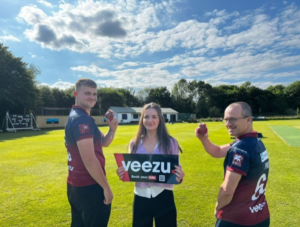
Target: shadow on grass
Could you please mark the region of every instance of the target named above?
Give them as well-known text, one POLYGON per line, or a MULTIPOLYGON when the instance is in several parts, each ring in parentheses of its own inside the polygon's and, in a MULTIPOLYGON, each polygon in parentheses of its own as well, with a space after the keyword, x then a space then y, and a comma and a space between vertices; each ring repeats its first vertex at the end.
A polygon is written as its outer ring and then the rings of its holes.
POLYGON ((17 139, 25 137, 32 137, 41 135, 45 135, 52 131, 56 130, 58 129, 44 129, 39 131, 37 130, 25 130, 14 132, 1 132, 0 135, 0 142, 17 139))

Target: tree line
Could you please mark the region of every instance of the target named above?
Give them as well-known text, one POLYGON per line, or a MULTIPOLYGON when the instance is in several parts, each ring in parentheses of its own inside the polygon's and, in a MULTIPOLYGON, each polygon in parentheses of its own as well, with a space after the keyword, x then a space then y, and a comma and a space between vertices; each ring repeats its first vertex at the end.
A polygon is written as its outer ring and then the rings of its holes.
MULTIPOLYGON (((102 110, 99 114, 103 115, 110 106, 119 106, 140 107, 149 102, 155 102, 164 107, 172 108, 180 113, 195 113, 198 118, 213 117, 221 117, 225 108, 232 102, 241 101, 248 102, 251 106, 255 115, 294 115, 299 114, 300 102, 300 80, 294 82, 286 86, 282 85, 270 86, 266 89, 262 89, 253 85, 248 81, 239 86, 235 85, 225 85, 213 86, 200 80, 196 80, 188 81, 182 78, 169 90, 164 86, 149 88, 145 88, 136 92, 133 88, 97 88, 98 102, 94 108, 102 110)), ((74 87, 64 90, 39 84, 36 79, 41 72, 36 66, 28 64, 22 61, 22 58, 15 57, 3 44, 0 44, 0 113, 1 121, 4 117, 7 110, 11 113, 22 114, 28 111, 34 112, 39 108, 43 107, 70 108, 74 103, 74 87)))

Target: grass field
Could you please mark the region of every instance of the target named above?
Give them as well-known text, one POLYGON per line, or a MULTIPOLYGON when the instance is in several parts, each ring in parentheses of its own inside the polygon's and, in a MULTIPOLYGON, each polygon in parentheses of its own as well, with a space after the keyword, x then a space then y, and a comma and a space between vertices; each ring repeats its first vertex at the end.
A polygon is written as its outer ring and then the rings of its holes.
MULTIPOLYGON (((23 226, 55 226, 59 227, 70 226, 70 210, 66 195, 67 159, 67 155, 64 145, 64 130, 43 130, 12 133, 0 133, 0 223, 0 227, 23 226)), ((198 124, 179 123, 172 125, 168 125, 169 132, 178 140, 183 150, 180 159, 186 175, 183 184, 175 186, 174 192, 178 211, 178 226, 214 227, 215 219, 213 215, 214 207, 219 187, 223 179, 222 159, 214 159, 206 154, 200 143, 193 133, 198 124)), ((288 227, 299 226, 300 220, 300 147, 293 147, 284 142, 271 127, 276 126, 290 126, 300 131, 300 120, 288 120, 284 121, 264 121, 254 122, 254 129, 264 135, 263 141, 268 149, 270 161, 270 171, 266 194, 271 214, 271 227, 288 227)), ((134 135, 137 129, 136 125, 123 126, 118 127, 116 138, 109 148, 104 148, 107 163, 106 167, 108 179, 114 193, 114 198, 109 226, 114 227, 131 226, 133 191, 134 184, 120 182, 116 174, 116 165, 113 154, 126 152, 127 143, 134 135)), ((211 141, 219 145, 232 142, 223 123, 217 122, 207 122, 211 141)), ((108 127, 99 127, 105 134, 108 127)))
POLYGON ((277 135, 281 137, 283 141, 284 141, 289 145, 295 147, 300 147, 300 130, 295 127, 288 126, 284 125, 274 125, 270 127, 277 133, 277 135))

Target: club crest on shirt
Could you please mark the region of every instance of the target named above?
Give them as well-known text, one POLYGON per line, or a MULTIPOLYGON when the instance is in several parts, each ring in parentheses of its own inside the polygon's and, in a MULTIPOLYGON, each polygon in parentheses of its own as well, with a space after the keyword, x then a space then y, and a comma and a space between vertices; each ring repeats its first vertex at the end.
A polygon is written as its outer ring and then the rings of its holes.
POLYGON ((90 133, 90 128, 89 124, 82 124, 80 125, 79 126, 79 130, 80 134, 90 133))
POLYGON ((235 153, 233 157, 232 165, 237 165, 235 166, 241 167, 244 159, 244 155, 236 153, 235 153))

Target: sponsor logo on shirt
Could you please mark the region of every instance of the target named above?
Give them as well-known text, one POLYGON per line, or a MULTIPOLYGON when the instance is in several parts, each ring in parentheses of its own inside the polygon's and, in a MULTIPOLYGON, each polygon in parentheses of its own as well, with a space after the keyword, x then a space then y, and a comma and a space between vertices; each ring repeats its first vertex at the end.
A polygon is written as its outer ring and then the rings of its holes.
POLYGON ((263 210, 263 207, 267 204, 264 202, 262 203, 261 203, 253 207, 249 207, 249 208, 251 212, 251 213, 258 212, 261 210, 263 210))
POLYGON ((232 164, 237 166, 240 167, 241 167, 244 159, 244 155, 239 154, 235 153, 233 157, 233 159, 232 164))
POLYGON ((68 161, 72 161, 72 158, 70 152, 68 152, 68 161))
POLYGON ((265 169, 269 169, 269 161, 265 163, 265 169))
POLYGON ((79 130, 80 134, 90 133, 90 129, 89 124, 82 124, 80 125, 79 126, 79 130))
POLYGON ((260 154, 261 160, 261 162, 263 162, 267 160, 268 158, 268 154, 266 149, 265 151, 260 154))
POLYGON ((235 152, 238 151, 238 152, 247 154, 247 151, 241 149, 237 147, 233 147, 233 148, 235 152))

